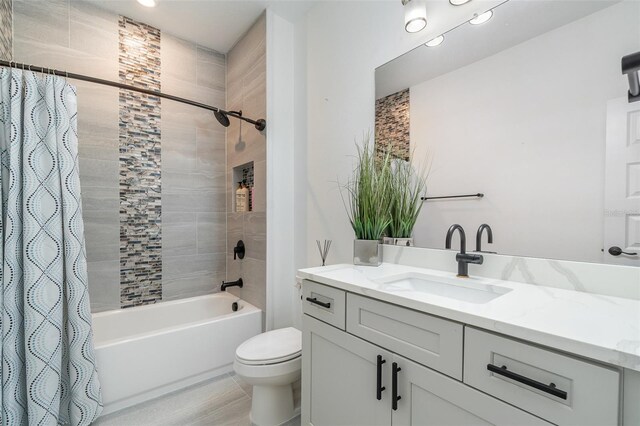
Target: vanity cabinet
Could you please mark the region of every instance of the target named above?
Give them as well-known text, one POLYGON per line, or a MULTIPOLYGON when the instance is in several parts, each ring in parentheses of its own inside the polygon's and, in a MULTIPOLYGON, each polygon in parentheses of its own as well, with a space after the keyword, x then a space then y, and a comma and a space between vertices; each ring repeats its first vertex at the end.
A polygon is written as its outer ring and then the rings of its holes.
POLYGON ((357 425, 596 425, 619 425, 620 371, 471 327, 449 320, 305 280, 303 285, 312 300, 305 302, 303 319, 302 424, 318 426, 357 425), (516 374, 516 376, 491 371, 490 364, 516 374), (313 302, 313 298, 332 301, 328 308, 313 302), (343 314, 344 320, 335 316, 343 314))
POLYGON ((473 389, 457 381, 335 328, 305 314, 303 321, 303 375, 303 400, 302 423, 316 426, 395 425, 484 425, 489 424, 550 425, 540 419, 473 389))

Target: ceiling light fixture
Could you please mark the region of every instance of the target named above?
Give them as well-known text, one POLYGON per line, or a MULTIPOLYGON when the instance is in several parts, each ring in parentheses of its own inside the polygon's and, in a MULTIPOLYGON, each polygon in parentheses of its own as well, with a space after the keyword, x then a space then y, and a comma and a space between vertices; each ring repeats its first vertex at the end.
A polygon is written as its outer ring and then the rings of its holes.
POLYGON ((157 4, 156 0, 137 0, 139 4, 140 4, 146 7, 155 7, 157 4))
POLYGON ((479 15, 477 13, 469 22, 470 24, 475 25, 479 25, 485 23, 489 20, 490 20, 493 15, 493 11, 489 10, 479 15))
POLYGON ((443 42, 444 38, 444 35, 440 35, 429 41, 424 44, 428 47, 434 47, 439 45, 443 42))
POLYGON ((423 0, 401 0, 405 10, 405 30, 410 33, 415 33, 424 29, 427 25, 426 8, 423 0))
POLYGON ((449 0, 450 4, 454 5, 455 6, 460 6, 467 3, 472 0, 449 0))

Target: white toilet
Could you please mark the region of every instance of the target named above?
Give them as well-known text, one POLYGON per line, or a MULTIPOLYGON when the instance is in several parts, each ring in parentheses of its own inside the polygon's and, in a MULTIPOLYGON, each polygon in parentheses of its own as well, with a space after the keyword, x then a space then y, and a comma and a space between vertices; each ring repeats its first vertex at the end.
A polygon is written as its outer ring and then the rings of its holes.
POLYGON ((252 406, 250 418, 252 423, 261 426, 272 426, 279 425, 291 419, 294 415, 294 405, 292 384, 301 378, 301 354, 302 344, 301 332, 294 328, 290 327, 266 332, 248 339, 237 348, 234 369, 237 375, 253 386, 252 406))

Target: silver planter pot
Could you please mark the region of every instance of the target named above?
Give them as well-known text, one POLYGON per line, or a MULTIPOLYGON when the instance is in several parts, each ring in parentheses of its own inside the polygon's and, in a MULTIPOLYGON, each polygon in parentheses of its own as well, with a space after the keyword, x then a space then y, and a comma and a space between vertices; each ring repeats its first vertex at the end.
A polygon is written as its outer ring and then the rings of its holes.
POLYGON ((364 240, 356 239, 354 242, 354 265, 375 266, 379 266, 382 262, 382 252, 383 246, 379 240, 364 240))

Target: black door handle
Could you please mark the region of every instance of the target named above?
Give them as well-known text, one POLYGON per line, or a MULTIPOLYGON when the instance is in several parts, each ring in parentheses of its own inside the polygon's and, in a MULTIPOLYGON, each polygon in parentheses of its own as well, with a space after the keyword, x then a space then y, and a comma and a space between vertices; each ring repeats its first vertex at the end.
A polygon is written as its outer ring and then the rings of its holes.
POLYGON ((550 394, 559 398, 566 400, 567 398, 567 392, 557 389, 555 383, 546 384, 529 378, 508 370, 506 366, 499 367, 488 363, 487 369, 495 374, 497 374, 526 385, 550 394))
POLYGON ((624 252, 620 247, 616 246, 613 246, 608 249, 609 254, 611 254, 613 256, 618 256, 622 254, 623 254, 631 256, 635 256, 639 253, 624 252))
POLYGON ((383 359, 381 355, 377 355, 377 371, 376 392, 376 396, 377 400, 381 400, 382 398, 382 393, 386 388, 382 386, 382 365, 387 361, 383 359))
POLYGON ((330 302, 323 302, 319 301, 315 298, 307 297, 306 300, 313 304, 315 304, 323 307, 329 309, 331 305, 330 302))
POLYGON ((402 370, 399 368, 397 363, 393 362, 392 365, 392 409, 395 411, 398 407, 398 401, 402 398, 398 393, 398 386, 397 382, 398 378, 398 373, 402 370))

